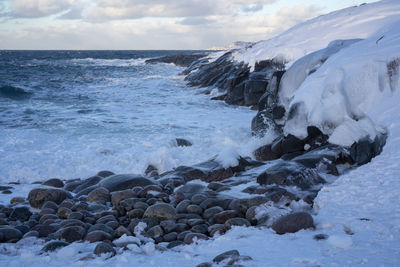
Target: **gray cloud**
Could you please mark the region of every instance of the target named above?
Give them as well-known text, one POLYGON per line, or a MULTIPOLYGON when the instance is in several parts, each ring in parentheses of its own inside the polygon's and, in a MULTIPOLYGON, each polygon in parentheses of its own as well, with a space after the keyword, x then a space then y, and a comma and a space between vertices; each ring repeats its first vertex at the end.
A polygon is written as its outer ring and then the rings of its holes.
POLYGON ((10 3, 11 13, 10 13, 13 17, 34 18, 47 16, 51 15, 56 14, 69 9, 73 4, 74 0, 15 0, 10 3))
POLYGON ((256 12, 262 10, 264 6, 263 4, 254 4, 252 5, 247 5, 242 8, 243 11, 246 12, 256 12))

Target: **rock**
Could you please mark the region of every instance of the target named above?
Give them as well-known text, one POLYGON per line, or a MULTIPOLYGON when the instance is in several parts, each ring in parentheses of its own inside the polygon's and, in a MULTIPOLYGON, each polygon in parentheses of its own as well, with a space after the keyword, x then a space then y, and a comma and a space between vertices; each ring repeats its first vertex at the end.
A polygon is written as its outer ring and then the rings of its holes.
POLYGON ((185 235, 184 239, 184 243, 189 244, 193 243, 194 242, 196 241, 194 240, 206 240, 210 239, 205 235, 200 233, 189 233, 185 235))
POLYGON ((205 191, 206 189, 207 188, 203 185, 195 183, 191 182, 193 183, 188 183, 179 188, 175 193, 181 193, 186 197, 184 198, 190 199, 194 196, 193 195, 201 193, 205 191))
POLYGON ((168 249, 170 249, 178 246, 185 245, 185 243, 179 240, 174 241, 170 242, 167 246, 168 249))
POLYGON ((156 225, 147 230, 147 235, 152 238, 157 242, 161 242, 162 241, 162 237, 164 234, 164 232, 160 225, 156 225))
POLYGON ((80 182, 80 184, 72 191, 75 193, 79 193, 84 190, 98 184, 103 178, 104 177, 97 176, 93 176, 91 177, 86 179, 80 182))
POLYGON ((141 209, 134 209, 128 212, 128 217, 131 218, 139 218, 139 219, 143 217, 145 210, 141 209))
POLYGON ((268 161, 274 160, 279 158, 282 156, 281 154, 276 152, 277 151, 272 151, 272 146, 270 143, 269 145, 265 145, 261 147, 254 151, 254 155, 257 160, 268 161))
POLYGON ((187 212, 189 213, 200 214, 200 216, 203 212, 203 210, 200 206, 196 205, 191 205, 187 206, 187 212))
POLYGON ((272 228, 277 234, 294 233, 298 231, 303 229, 314 228, 314 224, 312 216, 310 214, 303 212, 298 212, 280 217, 278 220, 273 223, 272 228))
POLYGON ((248 80, 245 82, 244 93, 244 105, 247 106, 257 105, 259 101, 259 100, 264 93, 266 89, 268 84, 268 80, 248 80))
POLYGON ((23 235, 20 230, 10 226, 0 226, 0 236, 2 236, 2 238, 1 242, 6 242, 13 241, 21 239, 23 235))
POLYGON ((95 247, 94 252, 97 256, 101 256, 101 254, 105 254, 108 253, 112 256, 114 256, 116 253, 115 249, 107 243, 103 242, 101 242, 95 247))
POLYGON ((206 54, 180 54, 176 55, 170 55, 157 58, 149 59, 145 61, 146 64, 165 63, 172 63, 178 66, 185 67, 187 67, 195 61, 206 56, 206 54))
POLYGON ((191 229, 192 232, 197 233, 207 234, 208 232, 208 226, 205 224, 198 224, 194 226, 191 229))
POLYGON ((214 224, 208 227, 208 231, 211 237, 212 236, 213 236, 217 234, 217 233, 219 234, 223 234, 225 232, 225 228, 224 224, 214 224))
POLYGON ((239 199, 232 200, 229 206, 229 209, 234 210, 243 214, 244 215, 250 207, 254 206, 258 206, 265 203, 271 200, 264 196, 255 196, 255 197, 239 199))
POLYGON ((56 232, 58 230, 55 226, 51 225, 48 225, 38 224, 31 228, 33 229, 30 230, 37 231, 39 233, 39 237, 42 238, 42 237, 46 237, 51 234, 56 232))
POLYGON ((95 189, 88 194, 87 201, 89 202, 93 202, 103 204, 110 201, 110 193, 107 189, 103 187, 100 187, 95 189))
POLYGON ((10 190, 6 190, 2 191, 2 194, 12 194, 12 191, 10 190))
POLYGON ((376 136, 374 140, 372 140, 368 137, 362 139, 357 142, 354 143, 350 148, 350 156, 354 163, 358 165, 359 166, 367 163, 370 162, 373 157, 380 154, 386 142, 387 135, 385 134, 381 134, 376 136))
POLYGON ((257 206, 254 206, 250 207, 247 211, 245 216, 247 220, 252 224, 250 225, 257 225, 258 221, 256 217, 257 214, 256 209, 257 211, 257 206))
POLYGON ((166 242, 171 242, 177 240, 177 238, 178 234, 175 232, 170 232, 172 233, 165 234, 163 237, 163 241, 166 242))
POLYGON ((194 195, 193 195, 191 199, 192 203, 198 205, 202 203, 202 202, 208 198, 205 194, 196 194, 194 195))
POLYGON ((328 239, 329 236, 325 234, 316 234, 318 235, 314 235, 313 239, 318 241, 320 240, 324 240, 328 239))
POLYGON ((123 226, 119 226, 119 227, 115 229, 115 236, 118 238, 124 235, 128 236, 132 236, 132 234, 127 228, 123 226))
POLYGON ((257 177, 257 182, 262 185, 270 185, 272 184, 288 186, 295 186, 299 187, 304 190, 306 190, 315 185, 322 184, 326 181, 319 175, 315 169, 306 168, 294 162, 279 162, 269 167, 262 173, 257 177))
POLYGON ((61 180, 57 178, 52 178, 54 179, 50 179, 42 183, 42 185, 43 185, 59 188, 63 188, 64 186, 63 180, 62 182, 61 180))
POLYGON ((78 180, 67 181, 64 186, 63 189, 67 191, 71 192, 80 185, 82 185, 80 184, 84 181, 81 181, 80 179, 76 179, 78 180))
POLYGON ((98 172, 96 176, 102 177, 104 178, 108 177, 112 175, 114 175, 114 173, 110 171, 104 170, 99 172, 98 172))
POLYGON ((223 224, 228 220, 232 218, 233 218, 237 217, 238 213, 234 210, 227 210, 218 213, 213 216, 213 222, 217 224, 223 224))
POLYGON ((35 208, 41 208, 43 204, 47 201, 52 201, 58 204, 59 204, 64 200, 68 198, 72 198, 72 196, 66 191, 62 189, 48 188, 37 188, 30 191, 28 196, 28 200, 31 206, 35 208))
POLYGON ((0 226, 3 225, 8 225, 9 224, 8 220, 7 220, 4 218, 0 218, 0 226))
POLYGON ((180 202, 176 207, 177 214, 178 213, 185 213, 187 212, 187 208, 191 203, 191 201, 189 200, 184 200, 180 202))
POLYGON ((39 223, 42 224, 47 220, 50 219, 56 220, 59 218, 54 214, 47 214, 43 215, 39 220, 39 223))
POLYGON ((132 188, 138 186, 144 187, 148 185, 154 185, 155 183, 151 180, 147 178, 139 176, 137 176, 129 174, 120 174, 118 175, 113 175, 106 178, 101 181, 98 185, 107 189, 111 192, 113 192, 132 188))
POLYGON ((160 225, 163 229, 165 233, 169 233, 174 231, 176 226, 176 225, 175 221, 169 220, 165 220, 160 222, 160 225))
POLYGON ((14 204, 23 203, 25 202, 25 199, 22 197, 14 197, 10 200, 10 204, 14 204))
POLYGON ((87 234, 85 238, 85 241, 89 241, 91 243, 97 242, 99 241, 112 240, 112 236, 110 234, 100 230, 96 230, 87 234))
POLYGON ((117 207, 119 204, 121 200, 123 200, 136 197, 136 194, 130 189, 125 189, 127 190, 117 191, 113 192, 111 195, 111 202, 114 207, 117 207))
POLYGON ((57 211, 58 207, 58 206, 55 202, 51 201, 47 201, 42 205, 41 209, 43 210, 44 209, 51 209, 55 211, 57 211))
POLYGON ((223 209, 221 207, 217 206, 216 207, 212 207, 205 210, 203 214, 203 216, 205 219, 209 219, 213 217, 215 215, 221 212, 223 212, 223 209))
POLYGON ((65 247, 69 245, 69 243, 62 241, 50 241, 40 250, 43 252, 52 252, 58 249, 65 247))
POLYGON ((67 199, 63 201, 59 206, 59 208, 64 207, 70 209, 73 207, 74 203, 71 199, 67 199))
POLYGON ((115 235, 115 230, 114 230, 110 227, 104 224, 95 224, 89 228, 87 232, 88 234, 94 231, 98 231, 99 230, 107 233, 112 237, 116 236, 115 235))
POLYGON ((41 209, 40 213, 39 211, 39 216, 41 217, 48 214, 56 214, 56 210, 49 208, 44 208, 46 209, 41 209))
POLYGON ((216 256, 213 260, 213 262, 218 263, 219 263, 228 259, 232 259, 232 258, 240 256, 240 253, 236 250, 229 250, 231 251, 227 251, 216 256))
POLYGON ((150 192, 155 195, 156 195, 161 192, 162 192, 162 188, 160 186, 156 185, 148 185, 150 186, 145 186, 140 192, 139 190, 138 197, 140 198, 144 198, 148 197, 149 192, 150 192))
POLYGON ((59 239, 62 239, 69 243, 70 243, 81 240, 83 239, 86 233, 85 229, 79 226, 67 226, 69 227, 62 228, 55 233, 55 237, 59 239))
POLYGON ((145 171, 145 175, 148 177, 155 177, 159 175, 158 171, 156 167, 152 165, 148 165, 148 166, 145 171))
POLYGON ((70 219, 83 220, 84 216, 81 212, 72 212, 68 217, 68 219, 70 219))
MULTIPOLYGON (((105 225, 110 227, 111 228, 115 230, 116 229, 121 225, 116 221, 110 221, 106 223, 105 224, 105 225)), ((121 218, 120 220, 122 220, 121 218)))
POLYGON ((39 238, 39 232, 35 231, 30 231, 26 233, 25 233, 23 237, 24 238, 32 237, 39 238))
POLYGON ((248 227, 251 226, 250 222, 246 219, 238 217, 234 218, 232 218, 227 220, 224 225, 226 229, 231 229, 233 225, 234 226, 244 226, 248 227))
POLYGON ((212 267, 212 263, 206 262, 202 262, 204 263, 201 263, 195 266, 198 267, 212 267))
POLYGON ((12 220, 17 220, 23 222, 29 220, 29 219, 32 214, 28 207, 24 207, 18 207, 14 208, 13 212, 10 214, 9 219, 12 220))
POLYGON ((147 208, 143 216, 145 218, 154 218, 160 221, 167 220, 174 220, 176 217, 176 213, 175 209, 172 205, 164 203, 159 203, 154 205, 147 208))
POLYGON ((184 147, 192 146, 192 143, 190 141, 180 138, 176 138, 176 142, 177 146, 184 147))
POLYGON ((117 221, 117 220, 114 215, 108 215, 101 217, 98 219, 97 219, 96 223, 101 224, 106 224, 108 222, 113 221, 117 221))

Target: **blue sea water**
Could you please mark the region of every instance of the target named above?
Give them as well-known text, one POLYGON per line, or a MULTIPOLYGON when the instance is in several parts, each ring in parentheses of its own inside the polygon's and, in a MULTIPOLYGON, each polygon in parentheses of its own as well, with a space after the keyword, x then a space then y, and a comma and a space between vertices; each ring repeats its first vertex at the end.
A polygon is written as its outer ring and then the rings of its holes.
POLYGON ((208 96, 200 93, 202 89, 187 86, 181 73, 183 68, 168 64, 148 65, 144 63, 145 59, 180 53, 189 53, 189 51, 0 51, 0 182, 18 181, 23 182, 31 182, 56 177, 64 179, 85 178, 105 169, 120 173, 142 173, 148 164, 155 164, 162 172, 178 166, 198 163, 217 154, 232 155, 236 153, 248 155, 258 141, 252 139, 250 133, 250 122, 255 112, 243 107, 229 106, 220 101, 211 101, 208 96), (178 137, 187 139, 195 144, 191 147, 176 147, 173 140, 178 137))

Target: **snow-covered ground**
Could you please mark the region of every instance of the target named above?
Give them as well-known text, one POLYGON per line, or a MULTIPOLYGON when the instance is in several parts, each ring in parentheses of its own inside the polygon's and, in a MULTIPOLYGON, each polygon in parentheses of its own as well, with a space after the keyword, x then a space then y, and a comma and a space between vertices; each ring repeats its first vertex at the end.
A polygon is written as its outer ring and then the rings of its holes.
MULTIPOLYGON (((94 245, 86 243, 75 243, 54 253, 37 256, 43 244, 37 240, 24 239, 16 244, 0 244, 0 266, 41 266, 45 265, 52 266, 68 265, 81 266, 92 265, 107 266, 195 266, 201 262, 210 261, 218 254, 236 248, 241 254, 252 257, 254 261, 244 262, 248 266, 400 266, 400 105, 399 66, 394 63, 392 73, 388 70, 387 65, 400 56, 400 23, 395 22, 400 19, 400 1, 387 0, 377 3, 347 9, 322 16, 293 28, 275 39, 274 46, 283 43, 287 45, 283 48, 269 46, 268 41, 257 43, 248 54, 243 53, 239 55, 249 62, 284 52, 288 62, 327 46, 330 41, 337 39, 368 38, 350 45, 331 57, 314 73, 306 78, 297 90, 293 101, 308 102, 307 110, 330 113, 323 117, 326 123, 335 115, 340 119, 349 119, 351 114, 367 119, 374 126, 384 127, 388 134, 387 142, 381 154, 368 163, 342 176, 333 183, 323 187, 315 201, 313 213, 317 230, 303 230, 293 234, 277 235, 271 229, 235 227, 226 234, 207 241, 162 252, 157 250, 152 243, 140 247, 133 246, 109 259, 99 258, 79 260, 92 253, 94 245), (318 241, 313 238, 317 234, 328 235, 327 239, 318 241), (339 69, 342 73, 339 78, 334 75, 339 69), (328 105, 324 104, 323 99, 330 99, 328 105), (306 33, 316 33, 313 39, 306 33), (256 48, 261 52, 256 55, 256 48)), ((351 131, 341 131, 336 135, 333 130, 331 136, 338 136, 341 144, 345 144, 343 140, 354 140, 351 131)), ((313 116, 305 112, 312 123, 313 116)), ((287 131, 292 132, 288 125, 287 131)))

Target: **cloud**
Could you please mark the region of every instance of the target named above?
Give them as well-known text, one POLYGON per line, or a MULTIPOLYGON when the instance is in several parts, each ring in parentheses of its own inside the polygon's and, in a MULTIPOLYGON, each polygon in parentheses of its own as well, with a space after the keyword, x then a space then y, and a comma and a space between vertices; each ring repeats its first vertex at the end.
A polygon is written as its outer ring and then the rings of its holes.
POLYGON ((119 20, 94 23, 73 20, 62 25, 54 23, 44 27, 27 27, 0 31, 0 49, 203 49, 213 46, 224 46, 238 40, 247 41, 256 41, 269 38, 296 24, 319 14, 319 9, 312 6, 301 5, 291 8, 286 8, 268 16, 253 12, 251 16, 234 16, 228 13, 203 16, 171 19, 157 18, 145 18, 133 20, 119 20))
POLYGON ((42 17, 51 15, 56 14, 69 9, 74 3, 74 0, 16 0, 11 2, 10 3, 11 13, 13 17, 33 18, 42 17))

